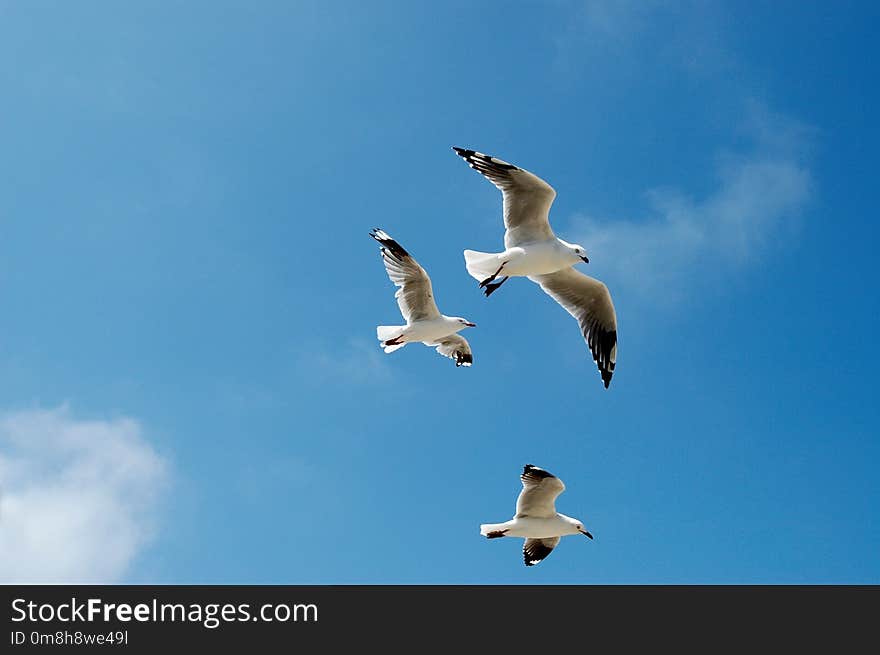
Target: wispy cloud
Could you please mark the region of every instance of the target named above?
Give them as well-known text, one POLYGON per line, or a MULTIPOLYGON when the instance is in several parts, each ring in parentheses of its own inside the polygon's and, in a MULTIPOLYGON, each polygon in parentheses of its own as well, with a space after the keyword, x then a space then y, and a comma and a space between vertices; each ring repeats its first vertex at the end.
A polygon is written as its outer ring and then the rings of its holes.
POLYGON ((141 425, 135 419, 81 420, 74 418, 67 407, 0 413, 0 583, 112 583, 121 579, 152 536, 157 503, 168 480, 168 465, 145 439, 141 425))
POLYGON ((603 265, 616 282, 636 291, 654 293, 664 288, 663 298, 668 299, 669 293, 687 288, 687 278, 702 270, 741 265, 753 260, 766 251, 772 240, 793 237, 796 217, 809 200, 812 186, 808 157, 811 129, 785 116, 771 114, 757 105, 752 105, 743 128, 750 143, 744 152, 721 151, 716 157, 715 174, 717 183, 713 191, 701 198, 670 188, 652 189, 647 192, 649 210, 646 216, 638 218, 606 218, 581 214, 574 217, 571 231, 603 265))
POLYGON ((659 8, 661 3, 654 0, 584 0, 580 5, 580 12, 575 15, 577 19, 572 27, 577 30, 592 38, 601 37, 612 39, 624 39, 641 30, 651 14, 659 8))
POLYGON ((330 344, 323 344, 319 342, 311 342, 308 351, 298 356, 303 360, 299 369, 311 371, 314 378, 318 381, 327 381, 337 384, 361 385, 387 381, 391 376, 391 370, 384 358, 388 356, 380 349, 377 341, 370 343, 361 338, 352 338, 345 342, 330 344))
POLYGON ((715 3, 688 1, 672 3, 655 0, 583 0, 570 4, 570 15, 556 38, 556 68, 568 78, 601 68, 615 76, 637 74, 646 66, 674 67, 698 75, 710 74, 727 69, 734 63, 724 45, 725 9, 715 3))

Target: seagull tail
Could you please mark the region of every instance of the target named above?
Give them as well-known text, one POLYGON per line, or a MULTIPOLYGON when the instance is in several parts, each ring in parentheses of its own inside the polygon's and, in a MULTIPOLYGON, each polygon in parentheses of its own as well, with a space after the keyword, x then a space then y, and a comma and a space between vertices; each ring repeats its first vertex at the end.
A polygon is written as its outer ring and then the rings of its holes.
POLYGON ((501 523, 497 524, 480 524, 480 532, 481 536, 487 536, 491 533, 496 533, 505 531, 506 523, 501 523))
POLYGON ((477 280, 481 282, 496 273, 499 267, 498 254, 488 253, 470 250, 464 250, 464 256, 468 273, 477 280))
POLYGON ((382 342, 381 345, 386 353, 390 353, 404 346, 407 342, 398 339, 401 337, 405 328, 404 326, 377 326, 377 338, 382 342))

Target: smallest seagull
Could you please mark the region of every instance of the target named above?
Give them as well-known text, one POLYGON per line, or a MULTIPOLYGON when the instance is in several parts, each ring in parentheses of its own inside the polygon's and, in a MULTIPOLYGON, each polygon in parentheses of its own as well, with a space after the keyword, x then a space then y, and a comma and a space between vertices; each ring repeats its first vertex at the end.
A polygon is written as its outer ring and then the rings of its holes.
POLYGON ((421 342, 428 346, 435 346, 438 353, 454 360, 457 366, 471 366, 473 362, 472 352, 468 341, 456 333, 463 329, 477 326, 464 318, 446 316, 440 313, 434 300, 431 281, 426 272, 402 246, 381 229, 376 228, 370 233, 371 237, 381 244, 380 252, 390 279, 399 288, 395 295, 402 315, 406 322, 405 326, 377 326, 377 336, 385 352, 390 353, 412 342, 421 342))
POLYGON ((521 477, 523 488, 518 497, 515 517, 504 523, 480 525, 480 534, 490 539, 502 537, 520 537, 525 538, 523 549, 524 562, 526 566, 533 566, 547 557, 558 544, 561 537, 580 533, 591 539, 592 535, 584 527, 581 521, 556 512, 555 499, 566 489, 561 480, 547 471, 527 463, 524 468, 521 477))

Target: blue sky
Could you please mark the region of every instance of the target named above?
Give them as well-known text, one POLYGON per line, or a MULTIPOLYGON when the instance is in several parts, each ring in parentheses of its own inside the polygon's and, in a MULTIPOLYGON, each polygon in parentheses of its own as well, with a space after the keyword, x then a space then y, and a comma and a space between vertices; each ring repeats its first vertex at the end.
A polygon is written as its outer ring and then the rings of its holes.
POLYGON ((0 3, 0 298, 0 580, 167 583, 880 583, 877 370, 876 207, 877 8, 868 3, 601 3, 536 3, 75 3, 0 3), (617 374, 606 393, 572 319, 528 281, 515 279, 487 301, 464 269, 461 250, 501 248, 500 194, 451 152, 452 144, 482 150, 534 171, 558 190, 550 218, 559 236, 585 244, 592 262, 581 269, 607 282, 616 302, 620 341, 617 374), (474 367, 465 371, 421 346, 383 355, 374 328, 400 319, 369 229, 380 226, 400 240, 430 272, 441 311, 473 319, 474 367), (556 507, 583 520, 596 540, 568 538, 540 567, 523 567, 519 540, 484 541, 478 524, 509 519, 525 462, 548 468, 568 485, 556 507))

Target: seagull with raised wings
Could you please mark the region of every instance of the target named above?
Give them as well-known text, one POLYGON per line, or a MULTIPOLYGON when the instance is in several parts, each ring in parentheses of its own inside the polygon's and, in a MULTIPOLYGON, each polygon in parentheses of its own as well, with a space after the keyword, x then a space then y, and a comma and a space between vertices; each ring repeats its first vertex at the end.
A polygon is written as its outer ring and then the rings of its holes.
POLYGON ((576 319, 600 373, 605 389, 609 386, 615 367, 617 351, 617 332, 616 315, 609 291, 603 283, 574 269, 573 265, 589 261, 585 248, 556 237, 549 223, 549 210, 557 193, 549 184, 534 174, 491 156, 471 150, 452 147, 459 156, 501 190, 503 197, 503 215, 505 227, 505 250, 499 254, 464 250, 467 272, 478 281, 488 297, 512 276, 524 276, 535 282, 576 319))
POLYGON ((446 316, 440 313, 434 299, 431 281, 426 272, 408 252, 385 232, 376 228, 369 235, 381 245, 380 253, 390 279, 399 288, 395 294, 401 314, 406 321, 405 326, 377 326, 377 336, 385 352, 390 353, 412 342, 421 342, 425 345, 435 347, 438 353, 454 360, 457 366, 471 366, 473 359, 471 348, 467 340, 457 334, 460 330, 477 325, 463 318, 446 316))
POLYGON ((525 566, 533 566, 546 558, 558 544, 562 536, 580 534, 592 539, 591 533, 585 529, 582 521, 557 512, 555 508, 555 499, 566 489, 561 480, 547 471, 530 464, 524 467, 521 477, 523 488, 517 499, 515 517, 508 522, 495 524, 481 524, 479 533, 489 539, 504 537, 524 537, 523 555, 525 566))

